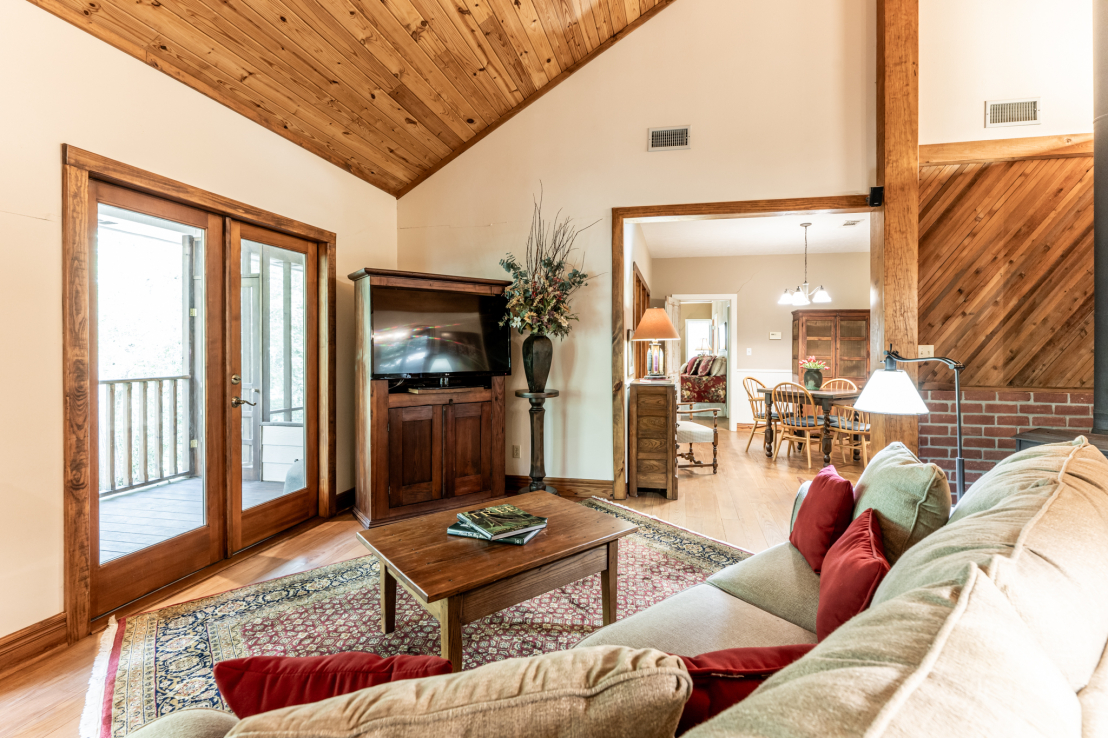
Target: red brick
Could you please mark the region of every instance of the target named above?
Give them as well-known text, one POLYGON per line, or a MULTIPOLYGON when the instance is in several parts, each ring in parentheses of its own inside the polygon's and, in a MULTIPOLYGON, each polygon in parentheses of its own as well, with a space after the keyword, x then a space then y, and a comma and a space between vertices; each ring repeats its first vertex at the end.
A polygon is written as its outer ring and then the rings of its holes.
POLYGON ((1053 414, 1055 406, 1046 404, 1020 404, 1018 412, 1025 414, 1053 414))
POLYGON ((1004 459, 1011 455, 1011 451, 1007 450, 984 450, 984 459, 998 461, 1004 459))
POLYGON ((996 449, 996 439, 992 438, 970 438, 968 439, 964 439, 964 447, 971 448, 996 449))
POLYGON ((1079 403, 1092 404, 1094 401, 1092 393, 1070 393, 1070 403, 1077 404, 1079 403))
POLYGON ((968 390, 963 392, 963 398, 967 400, 978 401, 991 402, 996 400, 996 392, 992 391, 974 390, 968 390))
POLYGON ((932 390, 929 394, 929 399, 936 401, 953 401, 955 398, 955 393, 952 391, 942 391, 932 390))
POLYGON ((924 460, 935 458, 948 458, 951 454, 951 449, 947 448, 938 448, 931 446, 927 446, 921 445, 920 450, 920 458, 924 460))
POLYGON ((953 471, 955 468, 955 461, 952 459, 948 459, 938 458, 933 460, 933 464, 934 463, 941 468, 947 471, 953 471))
POLYGON ((951 432, 949 427, 945 425, 921 425, 918 432, 922 435, 927 435, 931 436, 938 435, 946 435, 951 432))
POLYGON ((961 406, 961 410, 963 414, 968 413, 982 413, 984 405, 980 403, 963 403, 961 406))
POLYGON ((1000 449, 1007 449, 1012 450, 1016 449, 1017 444, 1015 440, 1010 438, 997 438, 997 447, 1000 449))
POLYGON ((989 427, 984 429, 984 435, 986 436, 1000 438, 1010 438, 1018 432, 1018 429, 1014 427, 989 427))
POLYGON ((990 426, 995 424, 995 415, 967 415, 963 414, 963 424, 990 426))
POLYGON ((963 426, 962 432, 964 436, 968 437, 973 436, 983 436, 983 428, 980 426, 963 426))
POLYGON ((1086 417, 1070 417, 1068 420, 1068 428, 1078 428, 1083 429, 1086 431, 1090 431, 1092 426, 1090 419, 1086 417))
POLYGON ((1069 393, 1035 392, 1034 395, 1034 401, 1041 403, 1069 403, 1069 393))
POLYGON ((1092 415, 1092 407, 1089 405, 1060 405, 1055 407, 1055 414, 1069 416, 1084 416, 1088 417, 1092 415))
POLYGON ((968 448, 964 448, 962 454, 962 459, 983 459, 983 451, 980 449, 968 448))
POLYGON ((956 444, 956 436, 927 436, 922 444, 935 448, 953 448, 956 444))
POLYGON ((1050 415, 1048 416, 1032 416, 1031 421, 1031 426, 1052 427, 1066 427, 1066 418, 1064 417, 1050 415))
POLYGON ((1031 400, 1031 393, 1027 392, 998 392, 998 400, 1004 402, 1022 402, 1031 400))
POLYGON ((1031 425, 1028 416, 1018 415, 997 415, 997 425, 1019 426, 1022 427, 1031 425))
POLYGON ((950 404, 943 402, 936 402, 930 401, 926 403, 929 410, 933 413, 946 413, 950 412, 950 404))
POLYGON ((988 413, 1005 414, 1011 414, 1020 412, 1019 405, 1012 403, 991 403, 985 405, 984 412, 988 413))
POLYGON ((929 424, 952 424, 956 423, 957 417, 953 414, 933 413, 927 416, 924 416, 921 420, 929 424))
POLYGON ((995 462, 991 461, 966 460, 965 465, 967 471, 977 471, 986 472, 990 470, 995 466, 995 462))

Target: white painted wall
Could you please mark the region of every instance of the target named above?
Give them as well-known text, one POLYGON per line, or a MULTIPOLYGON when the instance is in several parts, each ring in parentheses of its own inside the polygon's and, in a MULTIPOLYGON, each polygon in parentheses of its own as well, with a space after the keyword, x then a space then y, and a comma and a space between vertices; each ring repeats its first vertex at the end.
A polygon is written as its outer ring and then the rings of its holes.
POLYGON ((930 0, 920 3, 920 144, 1092 132, 1093 112, 1092 0, 930 0), (1044 118, 1042 125, 984 128, 984 101, 1041 96, 1044 118))
MULTIPOLYGON (((576 299, 581 321, 567 341, 556 344, 550 384, 564 394, 547 404, 547 474, 556 477, 612 479, 610 289, 611 207, 620 206, 864 193, 873 182, 874 7, 872 0, 781 1, 768 4, 754 0, 680 0, 400 200, 398 265, 402 269, 502 278, 497 261, 507 251, 522 252, 530 219, 532 197, 542 182, 551 216, 559 207, 583 224, 603 219, 582 237, 586 269, 596 276, 576 299), (692 124, 692 150, 650 154, 646 152, 648 127, 692 124)), ((508 397, 508 444, 528 445, 524 403, 508 397)), ((508 474, 526 474, 526 460, 508 458, 508 474)), ((652 296, 661 296, 659 260, 653 261, 652 296)), ((509 391, 524 386, 521 371, 509 380, 509 391)))
MULTIPOLYGON (((62 494, 63 472, 61 289, 61 144, 68 143, 338 233, 338 275, 366 266, 394 267, 396 258, 396 202, 391 197, 157 71, 25 1, 0 1, 0 99, 5 102, 0 124, 0 222, 4 268, 0 272, 0 346, 4 347, 0 384, 5 390, 0 437, 0 589, 9 594, 0 604, 0 636, 62 612, 62 494)), ((338 357, 339 490, 353 487, 353 285, 340 275, 338 288, 339 332, 338 357)))

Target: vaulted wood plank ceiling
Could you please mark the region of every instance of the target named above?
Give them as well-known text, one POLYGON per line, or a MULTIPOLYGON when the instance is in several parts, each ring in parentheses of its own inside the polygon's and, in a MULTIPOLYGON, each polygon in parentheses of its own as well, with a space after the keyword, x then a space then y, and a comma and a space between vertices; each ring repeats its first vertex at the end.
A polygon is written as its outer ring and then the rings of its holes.
POLYGON ((400 196, 674 0, 30 0, 36 4, 388 192, 400 196))

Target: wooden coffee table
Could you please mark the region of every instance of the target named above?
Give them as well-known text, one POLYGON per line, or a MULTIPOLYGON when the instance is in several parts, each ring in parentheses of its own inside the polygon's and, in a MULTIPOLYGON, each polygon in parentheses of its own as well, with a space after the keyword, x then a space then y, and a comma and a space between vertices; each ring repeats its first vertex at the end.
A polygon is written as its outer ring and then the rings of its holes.
MULTIPOLYGON (((356 536, 380 561, 381 629, 386 635, 395 629, 397 581, 429 612, 439 620, 441 628, 441 653, 458 672, 462 667, 461 626, 596 573, 601 573, 603 622, 607 625, 616 619, 618 539, 636 531, 638 527, 623 520, 539 490, 495 502, 512 504, 530 513, 548 518, 548 526, 526 545, 519 546, 446 535, 447 526, 456 521, 459 510, 445 511, 360 532, 356 536)), ((472 510, 490 506, 487 501, 464 509, 472 510)))

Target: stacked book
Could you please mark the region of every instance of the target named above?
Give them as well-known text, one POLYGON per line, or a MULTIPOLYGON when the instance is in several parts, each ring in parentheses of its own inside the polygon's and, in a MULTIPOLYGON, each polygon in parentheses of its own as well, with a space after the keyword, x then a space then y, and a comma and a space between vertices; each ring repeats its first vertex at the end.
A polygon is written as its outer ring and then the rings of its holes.
POLYGON ((546 518, 533 515, 513 505, 505 504, 479 510, 457 513, 458 522, 448 526, 447 534, 515 545, 524 545, 536 536, 547 524, 546 518))

